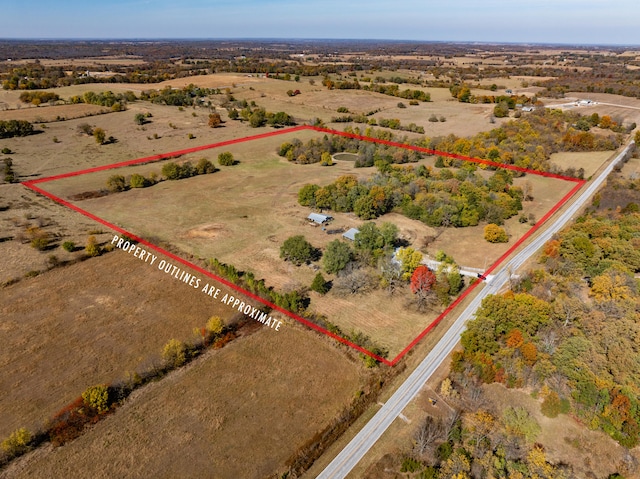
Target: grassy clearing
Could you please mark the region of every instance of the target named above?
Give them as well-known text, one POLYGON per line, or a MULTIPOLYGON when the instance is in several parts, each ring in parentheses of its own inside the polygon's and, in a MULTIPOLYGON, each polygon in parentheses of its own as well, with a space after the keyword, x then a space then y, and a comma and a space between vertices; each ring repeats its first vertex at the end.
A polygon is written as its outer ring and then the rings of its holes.
POLYGON ((192 340, 194 327, 203 328, 209 316, 218 315, 228 320, 234 312, 228 307, 158 270, 156 266, 147 265, 119 249, 104 256, 66 267, 56 269, 37 277, 0 289, 3 346, 0 350, 0 409, 3 413, 0 429, 0 438, 21 426, 36 430, 57 411, 80 395, 88 386, 122 379, 126 372, 144 368, 159 358, 163 346, 169 339, 192 340))
POLYGON ((298 327, 287 327, 277 333, 263 330, 236 341, 221 350, 211 351, 188 367, 136 392, 122 408, 75 441, 58 449, 43 451, 8 471, 7 478, 28 477, 217 477, 264 478, 286 470, 284 463, 305 441, 331 421, 351 400, 361 384, 361 366, 351 361, 328 340, 318 341, 316 334, 298 327))
POLYGON ((612 156, 612 151, 596 151, 594 152, 567 152, 555 153, 551 155, 551 162, 563 169, 570 167, 572 167, 576 169, 583 168, 585 172, 584 177, 587 178, 594 174, 602 165, 606 160, 612 156))

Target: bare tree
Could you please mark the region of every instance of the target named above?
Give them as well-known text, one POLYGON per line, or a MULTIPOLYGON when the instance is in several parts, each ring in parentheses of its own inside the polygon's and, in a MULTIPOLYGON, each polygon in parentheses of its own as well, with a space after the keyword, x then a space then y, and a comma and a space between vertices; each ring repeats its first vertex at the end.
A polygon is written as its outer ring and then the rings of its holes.
POLYGON ((333 290, 336 294, 345 296, 354 294, 363 293, 374 288, 376 281, 374 277, 367 271, 363 269, 358 269, 349 273, 349 274, 338 277, 333 283, 333 290))
POLYGON ((442 418, 435 419, 433 416, 427 416, 414 435, 414 454, 417 456, 421 456, 437 441, 446 439, 447 429, 442 418))

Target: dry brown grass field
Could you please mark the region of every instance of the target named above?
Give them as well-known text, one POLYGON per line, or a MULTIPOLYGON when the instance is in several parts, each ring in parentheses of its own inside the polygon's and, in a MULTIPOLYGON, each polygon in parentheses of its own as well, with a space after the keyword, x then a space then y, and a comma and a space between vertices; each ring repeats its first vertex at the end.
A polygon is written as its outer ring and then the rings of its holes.
POLYGON ((0 351, 0 409, 2 413, 0 424, 0 437, 5 437, 20 426, 36 431, 61 408, 74 400, 89 386, 123 379, 126 372, 151 366, 152 360, 159 360, 163 345, 170 339, 193 340, 193 328, 203 328, 210 316, 217 315, 229 320, 235 312, 229 307, 157 269, 157 264, 164 257, 160 255, 154 267, 120 250, 115 250, 104 256, 50 271, 40 276, 0 289, 0 329, 4 343, 0 351))
MULTIPOLYGON (((345 172, 367 177, 371 170, 353 168, 352 162, 340 161, 330 168, 313 165, 292 165, 275 155, 276 147, 291 137, 287 135, 184 156, 195 163, 202 156, 215 162, 219 151, 232 151, 240 163, 211 175, 175 182, 165 182, 153 187, 81 202, 79 206, 147 238, 161 239, 202 257, 214 257, 265 278, 270 285, 281 288, 309 285, 315 273, 311 268, 296 268, 278 258, 280 245, 289 235, 304 234, 315 246, 322 247, 336 237, 306 225, 307 209, 297 205, 296 195, 301 186, 309 182, 326 184, 345 172)), ((50 123, 42 134, 29 138, 16 138, 4 142, 13 150, 14 168, 24 179, 45 176, 271 131, 267 128, 252 129, 241 123, 227 120, 222 128, 210 129, 207 124, 208 108, 177 108, 134 101, 125 112, 111 113, 92 118, 50 123), (93 138, 77 133, 78 125, 86 122, 103 128, 118 141, 109 145, 97 145, 93 138), (150 123, 140 126, 134 124, 133 117, 138 112, 151 113, 150 123), (188 133, 196 136, 189 141, 188 133), (55 136, 59 143, 50 140, 55 136)), ((272 111, 283 110, 303 118, 317 116, 329 120, 342 105, 355 112, 382 106, 384 110, 376 115, 424 125, 428 135, 471 133, 494 126, 487 120, 491 105, 466 105, 451 100, 448 89, 429 89, 434 101, 402 109, 397 107, 398 98, 360 91, 328 91, 318 83, 292 82, 263 78, 224 74, 194 77, 166 83, 175 86, 192 83, 210 87, 230 85, 236 97, 254 101, 272 111), (434 123, 426 121, 431 111, 444 115, 448 121, 434 123), (303 93, 293 98, 286 95, 286 90, 298 86, 303 93)), ((370 298, 377 315, 369 315, 363 307, 337 307, 346 300, 315 301, 317 309, 347 330, 360 328, 396 353, 434 318, 437 311, 427 315, 407 311, 395 326, 394 335, 382 333, 406 298, 389 299, 385 292, 376 292, 370 298)), ((401 231, 419 247, 423 236, 437 236, 424 252, 433 255, 440 249, 447 251, 462 265, 479 268, 489 267, 510 245, 490 245, 482 240, 482 227, 434 231, 418 222, 402 221, 401 231)), ((525 203, 524 214, 539 218, 568 191, 571 185, 528 175, 534 187, 534 201, 525 203)), ((104 188, 107 178, 117 172, 109 171, 47 183, 45 188, 65 198, 77 193, 104 188)), ((31 251, 28 245, 3 242, 0 249, 20 253, 41 265, 32 269, 42 269, 47 257, 31 251)), ((107 86, 93 84, 59 89, 62 98, 107 86)), ((363 222, 350 214, 336 214, 335 227, 356 227, 363 222)), ((120 169, 117 174, 160 172, 161 163, 120 169)), ((513 218, 506 223, 513 241, 529 228, 513 218)), ((6 279, 27 272, 16 266, 5 273, 6 279)), ((583 167, 588 170, 596 166, 599 157, 595 153, 583 167)), ((304 140, 318 135, 311 132, 299 132, 294 136, 304 140)), ((10 209, 0 213, 8 221, 17 214, 10 209)), ((136 85, 107 85, 111 89, 130 89, 136 85)), ((65 260, 67 255, 58 248, 54 253, 65 260)), ((356 298, 346 302, 355 305, 363 302, 356 298)), ((85 243, 86 237, 73 238, 78 243, 85 243)), ((222 100, 221 96, 213 96, 214 105, 222 100)), ((60 220, 64 225, 73 213, 60 220)), ((4 185, 15 192, 16 185, 4 185)), ((49 205, 52 210, 61 209, 56 205, 49 205)))
POLYGON ((350 360, 328 339, 319 340, 317 335, 302 328, 287 326, 279 332, 262 330, 233 342, 222 349, 211 351, 185 368, 139 390, 117 411, 71 444, 55 449, 48 446, 15 462, 0 478, 34 477, 157 477, 264 478, 286 471, 285 461, 313 435, 327 425, 351 400, 363 384, 361 363, 350 360))
MULTIPOLYGON (((297 267, 279 258, 280 247, 289 236, 302 234, 316 247, 322 248, 341 235, 328 234, 320 228, 310 226, 305 219, 310 210, 297 204, 297 192, 306 183, 327 184, 342 174, 354 174, 362 178, 372 174, 373 169, 356 169, 350 161, 337 161, 333 167, 291 164, 276 155, 276 147, 294 136, 303 139, 318 135, 313 132, 300 132, 204 151, 184 158, 194 160, 203 156, 215 161, 219 152, 229 150, 240 163, 212 174, 174 182, 166 181, 155 186, 78 202, 78 206, 143 237, 169 242, 200 257, 215 258, 244 270, 251 270, 271 286, 284 289, 310 285, 316 272, 307 266, 297 267)), ((407 307, 411 296, 405 290, 391 299, 386 291, 379 290, 367 295, 341 298, 331 294, 324 299, 312 293, 312 309, 325 315, 345 332, 361 331, 389 350, 394 357, 440 313, 439 307, 428 313, 419 313, 407 307)), ((486 269, 531 227, 514 217, 506 222, 506 229, 512 239, 508 244, 489 244, 482 238, 483 226, 468 228, 435 230, 417 221, 393 213, 382 217, 377 222, 390 221, 400 227, 400 234, 419 249, 425 236, 437 237, 424 251, 433 258, 438 250, 444 250, 464 266, 486 269)), ((160 172, 161 164, 149 164, 59 180, 46 185, 46 189, 63 198, 104 187, 109 175, 160 172)), ((531 183, 535 200, 524 204, 523 213, 540 218, 574 186, 570 183, 530 175, 516 180, 516 184, 531 183)), ((332 213, 335 219, 329 230, 356 227, 364 223, 352 214, 332 213)), ((429 158, 422 161, 430 165, 434 159, 429 158)))

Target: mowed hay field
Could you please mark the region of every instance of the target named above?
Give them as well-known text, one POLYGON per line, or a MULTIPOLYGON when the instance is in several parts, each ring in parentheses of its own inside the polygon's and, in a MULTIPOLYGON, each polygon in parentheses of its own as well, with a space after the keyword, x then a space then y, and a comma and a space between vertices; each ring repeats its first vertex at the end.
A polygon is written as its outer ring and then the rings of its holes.
POLYGON ((210 315, 218 315, 228 321, 234 312, 227 306, 159 270, 156 265, 164 258, 159 255, 154 267, 120 250, 116 250, 108 254, 66 267, 54 269, 37 277, 0 289, 0 330, 4 345, 0 350, 0 404, 0 438, 6 437, 20 426, 35 432, 60 409, 74 400, 89 386, 123 379, 127 371, 146 370, 160 357, 163 345, 171 339, 190 340, 194 338, 192 329, 204 327, 210 315))
POLYGON ((329 340, 319 340, 316 334, 302 328, 285 326, 278 332, 265 329, 231 343, 220 350, 213 350, 187 367, 139 390, 120 409, 75 441, 58 449, 48 448, 25 458, 5 473, 4 478, 96 477, 159 478, 263 478, 284 472, 286 460, 313 435, 327 425, 352 399, 361 385, 362 365, 350 360, 329 340))

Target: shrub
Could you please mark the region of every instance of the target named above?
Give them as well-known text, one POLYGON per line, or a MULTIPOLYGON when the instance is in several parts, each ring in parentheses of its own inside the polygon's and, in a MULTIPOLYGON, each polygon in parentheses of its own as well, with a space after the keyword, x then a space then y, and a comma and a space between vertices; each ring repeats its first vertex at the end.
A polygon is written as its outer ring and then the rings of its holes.
POLYGON ((215 128, 222 124, 222 120, 220 114, 216 113, 211 113, 209 116, 208 124, 211 128, 215 128))
POLYGON ((101 128, 95 128, 93 131, 93 135, 95 139, 96 143, 100 144, 98 145, 102 145, 105 143, 106 139, 106 132, 101 128))
POLYGON ((129 184, 131 188, 142 188, 146 187, 150 185, 150 181, 143 176, 144 175, 136 174, 132 174, 132 175, 129 180, 129 184))
POLYGON ((508 236, 505 230, 501 227, 495 224, 491 223, 486 225, 484 229, 484 239, 491 243, 507 243, 509 240, 508 236))
POLYGON ((83 123, 79 125, 78 125, 77 129, 78 133, 83 134, 90 136, 93 135, 93 128, 87 123, 83 123))
POLYGON ((212 335, 217 336, 221 334, 224 329, 224 323, 222 319, 218 316, 212 316, 207 322, 206 326, 206 330, 212 335))
POLYGON ((545 398, 541 405, 541 412, 546 416, 551 418, 555 418, 560 414, 562 407, 561 401, 557 393, 552 390, 545 398))
POLYGON ((193 176, 195 171, 191 163, 187 161, 181 165, 171 162, 168 163, 163 166, 161 171, 163 176, 165 176, 169 180, 176 180, 186 178, 193 176))
POLYGON ((216 172, 216 168, 211 161, 206 158, 201 158, 198 162, 195 167, 196 174, 200 175, 203 174, 208 174, 216 172))
POLYGON ((5 147, 1 150, 2 154, 11 154, 13 153, 11 149, 7 147, 5 147))
POLYGON ((99 413, 107 412, 109 408, 109 396, 108 387, 105 385, 95 385, 87 388, 82 394, 82 398, 85 405, 94 409, 99 413))
POLYGON ((90 236, 88 239, 87 244, 85 248, 85 250, 88 256, 93 257, 99 256, 102 252, 100 245, 98 245, 95 236, 90 236))
POLYGON ((432 114, 428 119, 429 122, 438 122, 438 119, 436 115, 434 114, 432 114))
POLYGON ((310 289, 323 295, 329 291, 329 286, 327 282, 323 276, 319 271, 311 284, 310 289))
POLYGON ((28 450, 29 443, 31 442, 32 436, 30 432, 25 428, 20 428, 10 434, 11 435, 0 444, 5 453, 12 457, 22 454, 28 450))
POLYGON ((337 110, 338 113, 349 113, 349 109, 347 107, 341 106, 343 107, 339 107, 337 110))
POLYGON ((141 113, 137 113, 134 117, 134 122, 138 125, 144 125, 146 122, 146 118, 145 114, 141 113))
POLYGON ((108 178, 107 183, 107 188, 112 192, 118 192, 125 191, 127 188, 125 177, 121 175, 113 175, 108 178))
POLYGON ((333 165, 333 160, 330 153, 326 152, 323 152, 321 156, 321 163, 320 161, 321 166, 329 166, 333 165))
POLYGON ((407 472, 411 473, 420 471, 424 465, 416 459, 408 457, 403 460, 401 468, 401 472, 407 472))
POLYGON ((168 367, 172 368, 176 368, 182 365, 186 362, 187 356, 187 348, 186 344, 180 341, 175 339, 171 339, 164 347, 162 353, 162 357, 168 367))
POLYGON ((406 106, 403 102, 399 102, 397 105, 398 108, 406 108, 406 106))
POLYGON ((49 243, 49 238, 48 234, 43 232, 36 237, 33 238, 30 243, 32 247, 40 251, 43 251, 48 247, 49 243))
POLYGON ((235 161, 232 153, 230 152, 223 152, 218 155, 218 161, 220 165, 225 166, 231 166, 235 164, 235 161))
POLYGON ((72 252, 75 251, 75 243, 71 241, 67 241, 62 244, 62 248, 66 251, 68 252, 72 252))

